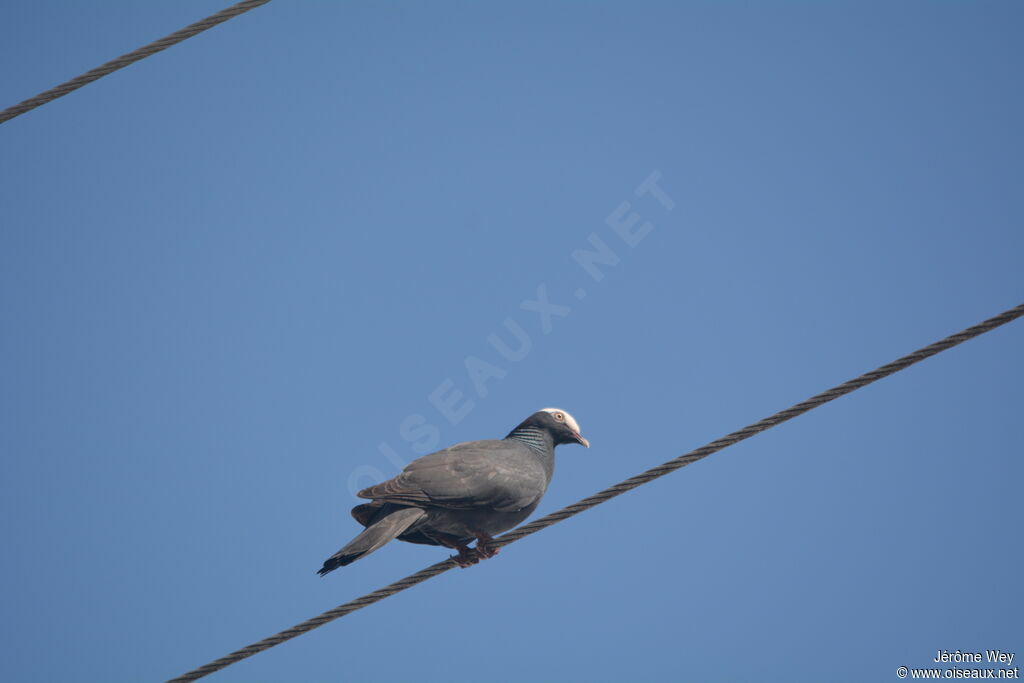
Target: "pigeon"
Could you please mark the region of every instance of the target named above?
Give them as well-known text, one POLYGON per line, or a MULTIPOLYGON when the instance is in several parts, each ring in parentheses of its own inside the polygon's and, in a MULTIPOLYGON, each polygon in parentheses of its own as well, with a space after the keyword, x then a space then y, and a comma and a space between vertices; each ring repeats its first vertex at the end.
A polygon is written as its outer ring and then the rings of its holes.
POLYGON ((517 525, 534 511, 547 489, 554 471, 554 448, 560 444, 575 443, 589 447, 575 419, 566 410, 546 408, 531 415, 501 440, 485 440, 461 443, 414 460, 396 477, 360 491, 357 495, 372 501, 353 508, 352 515, 366 529, 326 561, 317 573, 322 576, 373 552, 395 538, 412 543, 444 546, 459 551, 453 558, 463 568, 498 554, 493 537, 517 525), (475 549, 467 547, 475 539, 475 549))

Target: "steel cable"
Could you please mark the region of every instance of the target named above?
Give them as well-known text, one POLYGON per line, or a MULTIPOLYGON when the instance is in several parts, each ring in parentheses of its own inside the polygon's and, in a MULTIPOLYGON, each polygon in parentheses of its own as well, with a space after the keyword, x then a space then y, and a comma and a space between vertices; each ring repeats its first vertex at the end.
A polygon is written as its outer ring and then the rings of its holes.
MULTIPOLYGON (((1014 320, 1024 315, 1024 303, 1016 307, 837 386, 687 453, 605 489, 578 502, 515 529, 495 539, 496 546, 504 546, 530 535, 626 492, 702 459, 716 452, 906 368, 927 358, 1014 320)), ((453 559, 449 558, 375 591, 353 600, 175 678, 170 683, 192 681, 224 668, 234 663, 284 642, 418 584, 457 566, 453 559)))
POLYGON ((160 39, 114 59, 81 75, 17 104, 0 111, 0 124, 52 101, 131 64, 168 48, 226 21, 267 3, 271 0, 244 0, 160 39))

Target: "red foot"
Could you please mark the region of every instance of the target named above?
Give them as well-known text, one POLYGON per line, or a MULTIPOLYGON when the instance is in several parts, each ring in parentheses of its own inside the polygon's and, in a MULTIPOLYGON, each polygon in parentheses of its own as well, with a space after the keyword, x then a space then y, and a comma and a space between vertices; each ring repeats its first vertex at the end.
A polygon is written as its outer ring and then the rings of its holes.
POLYGON ((493 544, 493 540, 489 535, 483 534, 477 534, 477 543, 475 549, 482 559, 488 559, 498 554, 501 549, 493 544))
POLYGON ((476 564, 480 561, 481 558, 477 550, 463 546, 459 548, 459 554, 450 557, 462 568, 466 568, 476 564))

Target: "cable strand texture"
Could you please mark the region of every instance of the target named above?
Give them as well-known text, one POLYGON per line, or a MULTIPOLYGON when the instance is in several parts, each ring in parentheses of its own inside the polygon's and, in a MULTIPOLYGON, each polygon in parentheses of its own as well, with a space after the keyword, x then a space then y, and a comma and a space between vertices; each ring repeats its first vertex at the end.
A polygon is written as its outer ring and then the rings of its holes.
MULTIPOLYGON (((1024 315, 1024 303, 998 315, 855 378, 689 452, 607 488, 582 500, 515 529, 495 539, 496 545, 505 546, 651 481, 698 461, 716 452, 906 368, 925 359, 1014 320, 1024 315)), ((447 559, 366 595, 346 603, 173 679, 169 683, 192 681, 224 668, 236 662, 277 645, 418 584, 457 566, 452 559, 447 559)))
POLYGON ((143 59, 205 31, 217 25, 271 1, 269 0, 244 0, 160 39, 116 58, 83 74, 35 96, 25 100, 0 112, 0 124, 74 91, 111 73, 143 59))

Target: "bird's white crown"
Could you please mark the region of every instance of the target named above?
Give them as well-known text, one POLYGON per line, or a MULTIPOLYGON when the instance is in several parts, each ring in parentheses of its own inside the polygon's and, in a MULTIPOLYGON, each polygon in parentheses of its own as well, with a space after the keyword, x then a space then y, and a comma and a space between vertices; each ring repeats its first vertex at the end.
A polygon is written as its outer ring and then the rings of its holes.
POLYGON ((560 413, 564 415, 566 424, 578 434, 581 432, 578 424, 571 414, 564 410, 557 408, 545 408, 541 410, 541 412, 556 413, 560 413))

